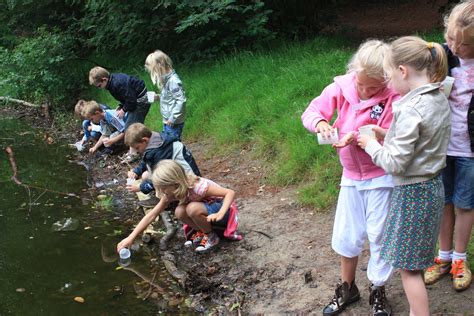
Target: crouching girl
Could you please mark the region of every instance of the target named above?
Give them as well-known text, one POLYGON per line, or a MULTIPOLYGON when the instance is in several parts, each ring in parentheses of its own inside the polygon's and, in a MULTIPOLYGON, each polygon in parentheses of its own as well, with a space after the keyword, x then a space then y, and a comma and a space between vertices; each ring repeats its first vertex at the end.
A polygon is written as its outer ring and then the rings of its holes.
POLYGON ((117 246, 117 252, 121 249, 130 247, 136 237, 141 234, 170 203, 177 200, 179 203, 175 211, 175 216, 189 227, 193 228, 189 234, 185 246, 197 246, 195 252, 203 252, 215 246, 219 243, 219 237, 213 229, 213 227, 228 227, 229 220, 235 220, 230 218, 230 211, 231 205, 235 205, 234 201, 235 191, 220 186, 210 180, 193 175, 186 174, 184 170, 179 164, 172 160, 162 160, 157 165, 152 175, 152 181, 156 191, 160 198, 160 202, 146 215, 142 219, 137 226, 128 237, 122 240, 117 246))

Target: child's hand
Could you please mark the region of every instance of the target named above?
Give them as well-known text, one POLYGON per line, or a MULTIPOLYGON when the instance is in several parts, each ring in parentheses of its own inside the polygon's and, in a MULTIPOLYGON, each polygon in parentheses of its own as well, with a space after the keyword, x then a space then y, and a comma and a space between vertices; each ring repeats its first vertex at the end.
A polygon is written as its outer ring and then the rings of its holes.
POLYGON ((116 109, 116 113, 119 118, 123 118, 124 114, 125 116, 125 111, 121 108, 117 110, 116 109))
POLYGON ((110 139, 109 137, 105 137, 103 140, 103 143, 105 147, 107 147, 113 144, 110 143, 110 139))
POLYGON ((318 123, 316 126, 316 131, 317 133, 321 133, 325 138, 330 138, 331 134, 333 131, 333 129, 326 121, 322 120, 318 122, 318 123))
POLYGON ((359 136, 357 140, 358 146, 364 149, 366 148, 367 144, 370 140, 374 139, 374 138, 367 135, 359 135, 359 136))
POLYGON ((138 177, 138 175, 134 172, 131 170, 129 172, 128 170, 127 176, 128 178, 133 179, 137 179, 138 177))
POLYGON ((354 140, 355 134, 354 132, 350 132, 348 133, 336 143, 332 145, 335 148, 341 148, 345 147, 350 144, 354 140))
POLYGON ((140 191, 140 188, 138 184, 132 183, 134 184, 128 184, 126 185, 126 189, 130 192, 136 192, 140 191))
POLYGON ((374 126, 372 130, 374 131, 377 139, 380 140, 384 140, 385 136, 387 132, 387 130, 379 126, 374 126))
POLYGON ((223 218, 225 214, 223 215, 219 215, 219 211, 218 213, 215 213, 207 216, 207 221, 210 222, 215 222, 219 221, 223 218))
POLYGON ((169 126, 173 126, 173 122, 170 120, 168 120, 164 123, 169 126))
POLYGON ((92 147, 89 149, 89 153, 92 154, 96 151, 96 147, 94 147, 96 146, 92 147))
POLYGON ((124 239, 120 242, 117 245, 117 254, 123 248, 130 248, 133 242, 133 239, 130 238, 130 236, 124 239))

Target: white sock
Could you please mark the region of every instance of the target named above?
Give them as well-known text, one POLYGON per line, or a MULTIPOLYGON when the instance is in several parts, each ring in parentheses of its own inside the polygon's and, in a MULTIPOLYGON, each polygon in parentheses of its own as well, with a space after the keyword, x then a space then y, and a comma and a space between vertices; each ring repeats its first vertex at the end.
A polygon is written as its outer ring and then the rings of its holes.
POLYGON ((453 257, 453 250, 445 251, 439 250, 438 255, 438 256, 441 260, 445 262, 452 261, 453 257))
POLYGON ((459 253, 455 251, 453 253, 452 259, 453 263, 456 259, 457 260, 461 259, 465 261, 467 258, 467 254, 466 252, 462 253, 459 253))

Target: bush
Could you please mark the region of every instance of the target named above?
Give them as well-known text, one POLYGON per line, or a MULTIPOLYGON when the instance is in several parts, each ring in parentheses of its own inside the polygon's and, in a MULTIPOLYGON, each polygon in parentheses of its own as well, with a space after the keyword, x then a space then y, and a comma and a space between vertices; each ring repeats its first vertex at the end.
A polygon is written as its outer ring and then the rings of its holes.
POLYGON ((24 38, 18 45, 11 49, 2 48, 0 52, 0 66, 1 84, 10 88, 9 92, 18 98, 34 103, 56 105, 67 102, 72 103, 74 98, 85 88, 86 78, 86 72, 78 66, 75 53, 77 44, 72 36, 66 33, 61 33, 40 29, 32 38, 24 38))

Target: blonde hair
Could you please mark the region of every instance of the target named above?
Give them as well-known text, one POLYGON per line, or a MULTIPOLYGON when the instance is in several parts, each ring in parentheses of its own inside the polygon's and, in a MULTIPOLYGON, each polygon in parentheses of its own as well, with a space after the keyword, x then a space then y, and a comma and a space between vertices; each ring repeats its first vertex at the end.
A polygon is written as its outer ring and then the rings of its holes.
POLYGON ((406 36, 395 40, 391 43, 389 52, 386 56, 387 67, 395 68, 401 65, 406 65, 411 67, 418 71, 422 71, 426 69, 431 82, 440 82, 444 80, 447 74, 448 69, 446 53, 440 44, 431 42, 427 42, 420 38, 415 36, 406 36))
POLYGON ((110 78, 110 73, 104 68, 97 66, 93 68, 92 68, 89 73, 89 84, 91 85, 95 85, 99 84, 102 80, 104 78, 110 78))
POLYGON ((76 104, 74 110, 74 115, 79 118, 84 118, 83 112, 84 106, 86 102, 85 100, 80 99, 76 104))
POLYGON ((349 62, 347 66, 348 72, 354 72, 359 73, 364 72, 368 77, 373 78, 383 78, 384 76, 383 63, 384 57, 388 51, 388 45, 380 40, 368 40, 360 45, 357 51, 353 56, 349 62))
POLYGON ((103 110, 96 101, 87 101, 89 102, 85 102, 83 107, 82 114, 86 119, 88 119, 98 111, 101 112, 103 112, 103 110))
POLYGON ((148 55, 145 62, 145 66, 146 70, 150 73, 151 81, 152 79, 153 84, 157 85, 162 89, 163 83, 163 76, 171 70, 173 70, 173 66, 172 61, 169 56, 160 50, 157 50, 152 53, 148 55))
MULTIPOLYGON (((470 28, 474 28, 474 1, 469 0, 467 1, 463 1, 456 5, 452 10, 449 15, 446 16, 444 20, 445 30, 445 35, 446 41, 449 36, 453 36, 456 29, 458 29, 462 32, 470 28)), ((460 46, 464 39, 454 39, 454 43, 457 47, 456 48, 460 46)))
POLYGON ((129 126, 125 133, 124 140, 126 146, 130 146, 141 142, 144 137, 146 137, 150 138, 152 135, 152 131, 143 124, 141 123, 134 123, 129 126))
POLYGON ((180 205, 185 203, 186 198, 188 194, 188 190, 192 188, 194 184, 198 179, 198 177, 194 175, 187 175, 183 167, 174 160, 165 159, 160 161, 156 166, 152 174, 151 179, 156 190, 158 192, 160 187, 161 188, 172 186, 176 186, 176 188, 173 192, 174 196, 178 199, 180 205))

